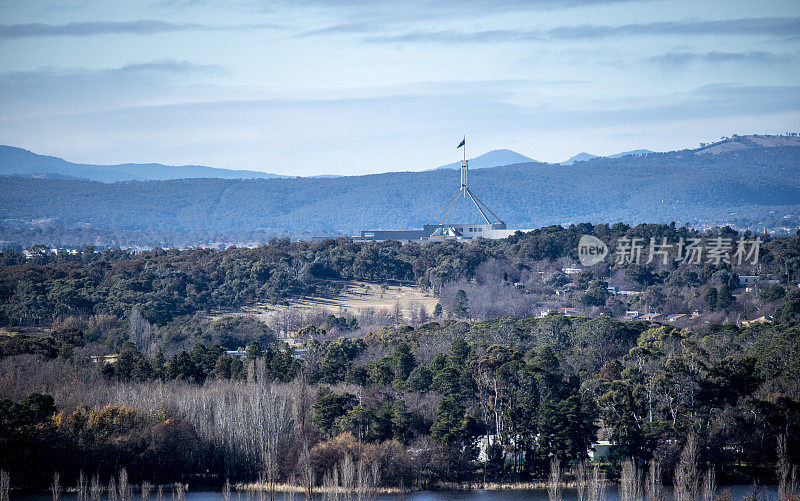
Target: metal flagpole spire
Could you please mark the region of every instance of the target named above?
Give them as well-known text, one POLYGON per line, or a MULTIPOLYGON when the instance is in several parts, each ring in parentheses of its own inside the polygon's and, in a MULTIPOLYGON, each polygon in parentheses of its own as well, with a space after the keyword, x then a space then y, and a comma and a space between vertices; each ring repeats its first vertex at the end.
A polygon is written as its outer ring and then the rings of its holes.
POLYGON ((463 193, 465 201, 467 196, 466 191, 468 188, 468 166, 466 158, 466 149, 467 149, 465 140, 466 136, 464 135, 462 140, 463 146, 463 157, 461 165, 461 186, 460 188, 463 193))
POLYGON ((468 162, 466 158, 466 135, 464 135, 457 148, 464 148, 460 169, 460 176, 461 178, 459 190, 436 214, 427 224, 431 223, 443 215, 438 225, 441 231, 445 224, 445 222, 458 201, 463 194, 465 201, 468 197, 475 206, 486 223, 492 225, 487 213, 491 214, 503 227, 505 223, 485 204, 473 194, 468 185, 468 162))

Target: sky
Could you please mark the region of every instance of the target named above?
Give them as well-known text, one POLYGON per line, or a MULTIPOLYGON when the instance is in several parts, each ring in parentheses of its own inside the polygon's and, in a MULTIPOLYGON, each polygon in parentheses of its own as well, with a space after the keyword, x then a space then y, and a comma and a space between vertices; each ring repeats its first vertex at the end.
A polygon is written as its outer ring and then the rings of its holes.
POLYGON ((0 143, 83 163, 139 163, 192 164, 294 175, 345 175, 428 169, 460 159, 456 144, 466 134, 469 157, 505 147, 540 161, 560 162, 582 151, 603 155, 643 148, 658 151, 688 148, 734 134, 800 132, 800 1, 575 0, 358 1, 158 0, 148 1, 0 0, 0 143))

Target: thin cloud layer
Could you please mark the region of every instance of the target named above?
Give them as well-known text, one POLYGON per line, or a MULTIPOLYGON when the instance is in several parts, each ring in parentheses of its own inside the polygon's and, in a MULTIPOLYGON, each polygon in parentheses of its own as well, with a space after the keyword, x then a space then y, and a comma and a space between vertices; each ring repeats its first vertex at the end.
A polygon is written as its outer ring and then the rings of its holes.
POLYGON ((789 63, 797 59, 797 54, 782 54, 766 51, 736 52, 712 51, 710 52, 673 52, 662 54, 649 58, 648 61, 657 65, 668 67, 682 67, 694 63, 704 63, 708 64, 729 63, 760 65, 778 63, 789 63))
POLYGON ((81 22, 72 22, 64 24, 54 24, 32 23, 10 25, 6 24, 0 25, 0 39, 10 39, 34 37, 55 37, 64 36, 75 37, 114 34, 124 34, 147 35, 187 31, 229 31, 266 29, 279 27, 273 24, 248 24, 225 26, 220 26, 191 23, 183 23, 179 24, 155 20, 137 20, 125 22, 97 21, 81 22))
POLYGON ((368 42, 392 43, 431 42, 448 43, 471 42, 517 42, 551 40, 593 40, 633 36, 672 35, 760 35, 785 37, 794 36, 800 31, 800 17, 773 17, 771 18, 749 18, 718 21, 707 21, 687 22, 671 21, 622 25, 618 26, 600 25, 587 25, 563 26, 549 29, 533 30, 512 30, 502 29, 467 32, 451 30, 437 31, 416 31, 391 35, 368 36, 363 39, 368 42))

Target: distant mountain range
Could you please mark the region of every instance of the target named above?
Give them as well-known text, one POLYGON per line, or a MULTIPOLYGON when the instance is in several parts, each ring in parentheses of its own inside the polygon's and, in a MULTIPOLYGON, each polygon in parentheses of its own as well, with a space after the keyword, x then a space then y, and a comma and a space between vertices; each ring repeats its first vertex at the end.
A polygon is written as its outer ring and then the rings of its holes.
POLYGON ((173 179, 202 178, 241 179, 288 177, 275 174, 244 170, 233 170, 194 165, 174 166, 159 164, 139 164, 97 165, 72 163, 57 157, 41 155, 20 148, 0 145, 0 175, 55 179, 80 179, 104 182, 169 180, 173 179))
MULTIPOLYGON (((224 169, 195 165, 174 166, 161 164, 141 164, 131 163, 112 165, 78 164, 56 157, 37 154, 22 148, 0 145, 0 176, 10 176, 60 180, 75 179, 105 182, 132 181, 150 181, 204 178, 233 179, 270 179, 295 177, 257 171, 224 169)), ((741 150, 751 147, 800 146, 800 137, 751 135, 747 136, 735 136, 714 143, 704 144, 694 152, 713 154, 741 150)), ((541 163, 509 149, 497 149, 470 159, 470 168, 483 169, 525 163, 541 163)), ((599 158, 620 158, 628 156, 642 156, 655 153, 646 149, 638 149, 605 156, 582 152, 557 165, 567 166, 599 158)), ((454 162, 431 169, 438 170, 458 169, 461 162, 454 162)), ((338 175, 309 176, 316 179, 329 179, 343 177, 338 175)))
MULTIPOLYGON (((258 232, 258 240, 273 235, 352 235, 363 229, 420 228, 458 189, 458 173, 445 169, 420 172, 401 172, 331 178, 235 179, 189 179, 127 183, 101 183, 78 180, 0 177, 0 231, 4 228, 30 228, 30 239, 41 238, 43 228, 52 227, 60 235, 90 229, 130 233, 127 242, 138 242, 148 234, 183 234, 185 243, 230 241, 232 232, 258 232)), ((792 228, 800 218, 800 138, 780 136, 742 136, 687 150, 615 158, 601 157, 570 165, 530 162, 475 170, 470 180, 473 191, 513 229, 585 222, 667 223, 671 221, 701 225, 729 224, 756 229, 766 220, 776 223, 772 226, 792 228)), ((463 200, 459 202, 448 220, 466 223, 480 220, 475 207, 463 200)), ((0 239, 14 241, 14 233, 5 232, 0 239)), ((163 245, 173 240, 154 240, 163 245)))
MULTIPOLYGON (((571 165, 575 163, 590 160, 594 158, 601 158, 602 156, 592 154, 584 152, 582 152, 559 164, 564 165, 571 165)), ((619 158, 627 156, 642 156, 650 153, 654 153, 653 151, 644 149, 639 149, 637 150, 628 151, 606 156, 606 158, 619 158)))
MULTIPOLYGON (((489 168, 514 164, 532 162, 538 162, 526 156, 508 149, 493 150, 477 157, 468 160, 470 168, 475 169, 489 168)), ((601 156, 588 153, 582 152, 561 163, 560 161, 560 165, 571 165, 574 163, 602 157, 601 156)), ((618 158, 631 155, 636 156, 646 155, 654 152, 644 149, 639 149, 606 156, 609 158, 618 158)), ((460 166, 460 162, 455 162, 438 167, 435 169, 458 169, 460 166)))

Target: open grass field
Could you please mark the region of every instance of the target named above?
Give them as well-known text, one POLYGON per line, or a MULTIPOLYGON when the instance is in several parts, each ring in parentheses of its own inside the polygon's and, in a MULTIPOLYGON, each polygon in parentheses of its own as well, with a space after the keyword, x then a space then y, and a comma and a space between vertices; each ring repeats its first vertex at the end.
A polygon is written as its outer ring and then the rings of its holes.
MULTIPOLYGON (((414 285, 390 285, 353 281, 340 281, 341 293, 331 297, 309 296, 290 299, 287 305, 276 305, 265 303, 242 308, 234 312, 221 312, 212 316, 235 315, 243 315, 255 317, 273 327, 278 327, 288 322, 286 316, 310 316, 318 313, 353 316, 361 316, 369 312, 395 315, 398 309, 403 318, 407 320, 419 314, 420 309, 424 309, 427 316, 431 316, 438 299, 414 285)), ((277 330, 285 333, 286 329, 278 328, 277 330)))

